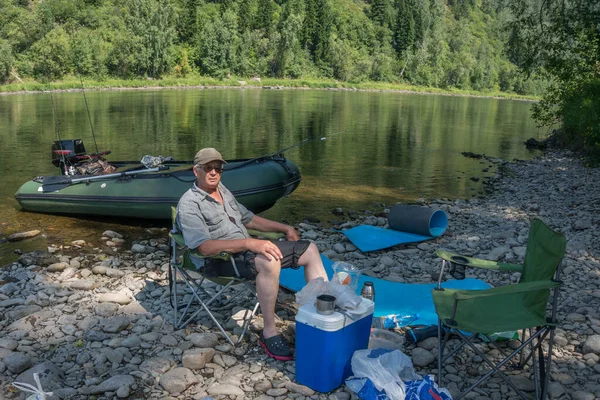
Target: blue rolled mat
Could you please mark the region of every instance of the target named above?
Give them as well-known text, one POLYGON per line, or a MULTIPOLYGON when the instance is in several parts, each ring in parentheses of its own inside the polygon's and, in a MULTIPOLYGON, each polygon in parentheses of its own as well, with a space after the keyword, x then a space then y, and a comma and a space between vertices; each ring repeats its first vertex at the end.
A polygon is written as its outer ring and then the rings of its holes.
POLYGON ((388 215, 388 221, 389 229, 368 225, 361 225, 341 232, 359 249, 363 252, 367 252, 379 250, 395 246, 400 244, 413 243, 429 240, 442 235, 448 227, 448 218, 446 213, 442 210, 437 210, 426 207, 399 204, 392 207, 388 215))
MULTIPOLYGON (((358 295, 365 281, 370 281, 374 283, 375 293, 375 317, 394 315, 417 315, 417 319, 407 325, 409 326, 424 325, 437 325, 437 316, 433 303, 431 291, 438 284, 409 284, 390 281, 361 275, 357 289, 358 295)), ((280 285, 294 291, 300 291, 305 285, 304 272, 302 267, 296 270, 288 268, 281 271, 280 280, 280 285)), ((490 285, 478 279, 469 278, 462 280, 453 280, 442 283, 444 288, 475 290, 489 289, 490 285)), ((321 255, 328 277, 331 279, 333 275, 332 261, 321 255)))

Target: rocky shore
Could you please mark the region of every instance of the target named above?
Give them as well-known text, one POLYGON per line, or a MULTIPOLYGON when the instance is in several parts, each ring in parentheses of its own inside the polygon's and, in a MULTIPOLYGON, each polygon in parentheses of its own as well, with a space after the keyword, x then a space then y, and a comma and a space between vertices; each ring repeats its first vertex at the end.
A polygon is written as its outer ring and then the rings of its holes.
MULTIPOLYGON (((18 261, 0 270, 0 399, 26 398, 8 385, 13 381, 33 383, 33 372, 40 372, 44 389, 60 399, 166 398, 181 399, 346 399, 355 398, 344 386, 331 393, 318 393, 295 382, 294 362, 280 362, 267 358, 257 342, 262 320, 258 316, 241 345, 233 347, 226 342, 205 314, 182 330, 174 329, 168 286, 169 249, 166 229, 163 237, 136 241, 129 247, 118 232, 104 231, 102 246, 85 252, 76 250, 87 245, 82 241, 74 242, 71 248, 59 247, 22 255, 18 261)), ((302 223, 297 226, 303 237, 315 241, 323 253, 332 260, 344 260, 362 268, 365 274, 408 283, 431 283, 441 265, 434 252, 439 246, 467 255, 510 262, 522 262, 531 218, 538 217, 568 238, 558 313, 559 321, 551 378, 550 397, 556 399, 591 400, 600 397, 600 236, 596 228, 600 223, 600 169, 588 169, 570 153, 557 152, 529 161, 504 162, 496 160, 500 174, 485 183, 490 194, 484 199, 457 200, 439 199, 419 202, 446 211, 450 220, 448 231, 437 240, 365 254, 357 250, 343 235, 317 223, 302 223)), ((446 368, 447 386, 453 394, 472 383, 487 369, 481 358, 469 352, 458 353, 446 368)), ((423 375, 436 373, 437 338, 430 338, 416 344, 405 345, 403 351, 412 357, 417 372, 423 375)), ((337 208, 335 226, 341 229, 363 224, 386 226, 385 212, 349 212, 337 208)), ((234 339, 241 333, 239 316, 253 304, 241 295, 236 304, 216 312, 234 339)), ((518 398, 501 378, 491 378, 468 398, 501 400, 518 398)), ((293 341, 294 296, 281 290, 278 312, 280 329, 293 341)), ((496 286, 517 281, 518 274, 484 272, 467 269, 467 276, 480 278, 496 286)), ((530 375, 516 369, 508 372, 517 386, 527 391, 534 391, 530 375)), ((480 348, 493 358, 498 352, 484 343, 480 348)), ((498 346, 512 348, 515 341, 503 341, 498 346)))

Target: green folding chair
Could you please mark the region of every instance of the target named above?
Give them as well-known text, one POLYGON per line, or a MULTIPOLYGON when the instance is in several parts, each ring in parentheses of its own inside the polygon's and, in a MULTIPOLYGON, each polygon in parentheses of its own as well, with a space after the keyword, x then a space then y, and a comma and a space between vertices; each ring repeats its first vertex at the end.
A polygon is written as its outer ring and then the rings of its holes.
POLYGON ((491 369, 454 399, 460 399, 494 374, 498 374, 522 399, 531 399, 528 395, 522 391, 503 373, 502 369, 510 360, 519 368, 525 367, 531 359, 536 399, 546 399, 552 356, 552 350, 557 323, 556 314, 560 282, 561 264, 566 248, 566 240, 563 235, 552 230, 539 219, 533 219, 530 229, 525 257, 523 265, 503 263, 462 256, 443 250, 438 250, 437 255, 442 258, 442 269, 437 287, 433 291, 433 299, 438 319, 438 385, 443 386, 443 363, 465 345, 471 348, 491 369), (463 290, 445 289, 441 287, 441 277, 449 263, 465 266, 500 271, 521 272, 519 283, 483 290, 463 290), (497 348, 490 337, 494 332, 521 331, 521 342, 519 347, 507 355, 503 353, 504 359, 495 364, 473 343, 482 337, 497 348), (460 344, 445 355, 444 351, 451 333, 456 334, 461 340, 460 344), (542 343, 549 335, 548 348, 545 357, 542 343), (514 363, 513 358, 520 355, 519 362, 514 363), (529 337, 525 339, 525 330, 529 331, 529 337), (537 350, 538 360, 535 355, 537 350))
MULTIPOLYGON (((178 329, 184 328, 204 310, 209 317, 230 344, 234 346, 242 341, 250 323, 258 309, 259 305, 254 284, 240 275, 234 259, 230 253, 225 252, 212 256, 204 256, 195 249, 190 249, 186 247, 184 238, 177 224, 177 211, 175 207, 171 207, 172 211, 172 229, 169 234, 171 254, 168 272, 171 301, 174 314, 174 326, 178 329), (257 300, 252 310, 247 310, 243 319, 242 330, 238 340, 234 343, 214 314, 215 308, 210 306, 218 303, 219 309, 223 309, 235 299, 247 293, 257 300), (214 259, 219 259, 231 262, 235 276, 209 276, 205 275, 204 267, 197 267, 198 262, 194 263, 191 258, 196 256, 199 260, 214 259), (187 299, 182 302, 178 299, 178 281, 182 281, 185 286, 185 290, 189 295, 187 299), (210 293, 205 286, 208 281, 218 285, 219 290, 215 293, 210 293), (225 302, 221 301, 228 292, 234 292, 225 302), (240 290, 235 290, 239 284, 245 286, 240 290)), ((280 233, 262 232, 250 230, 250 235, 273 239, 281 237, 280 233)))

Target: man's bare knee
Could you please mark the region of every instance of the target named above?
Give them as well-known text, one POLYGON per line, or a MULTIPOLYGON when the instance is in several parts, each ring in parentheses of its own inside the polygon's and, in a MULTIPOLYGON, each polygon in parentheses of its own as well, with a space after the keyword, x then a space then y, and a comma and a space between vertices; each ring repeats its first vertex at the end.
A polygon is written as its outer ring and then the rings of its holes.
POLYGON ((279 276, 281 268, 281 264, 279 260, 269 260, 260 255, 255 258, 255 266, 258 274, 271 275, 275 276, 279 276))

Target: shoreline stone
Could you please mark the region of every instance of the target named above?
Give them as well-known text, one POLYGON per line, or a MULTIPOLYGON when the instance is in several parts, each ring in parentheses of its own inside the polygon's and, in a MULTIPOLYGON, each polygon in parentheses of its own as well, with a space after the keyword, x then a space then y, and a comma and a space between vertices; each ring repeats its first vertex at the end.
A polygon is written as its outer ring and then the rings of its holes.
MULTIPOLYGON (((5 389, 13 381, 32 378, 32 372, 47 372, 44 387, 69 398, 82 399, 93 393, 99 398, 198 399, 213 396, 219 400, 230 394, 249 399, 355 399, 344 385, 328 394, 318 393, 295 381, 295 363, 270 360, 257 343, 262 324, 261 315, 252 323, 242 343, 233 348, 215 327, 205 311, 183 329, 173 327, 168 271, 168 243, 166 234, 162 238, 139 239, 108 254, 89 246, 63 255, 63 246, 51 245, 52 252, 38 251, 22 255, 18 261, 0 270, 0 358, 0 397, 17 398, 5 389)), ((600 170, 586 168, 568 152, 553 152, 529 161, 498 162, 500 174, 485 181, 486 198, 421 200, 416 203, 444 210, 449 216, 449 230, 441 237, 424 243, 410 244, 363 254, 342 235, 313 220, 296 225, 302 237, 313 239, 321 251, 333 260, 344 260, 362 269, 363 274, 405 283, 431 283, 441 264, 434 251, 440 247, 471 256, 516 263, 523 263, 531 218, 538 218, 565 234, 568 241, 563 270, 550 389, 550 398, 600 398, 600 234, 596 228, 600 222, 600 170)), ((446 368, 445 386, 455 395, 487 369, 482 359, 470 353, 458 353, 446 368)), ((357 211, 334 208, 335 228, 347 229, 362 224, 386 227, 388 205, 377 211, 357 211)), ((428 339, 417 344, 404 344, 402 351, 413 358, 416 372, 422 375, 436 373, 437 341, 428 339)), ((242 331, 235 317, 254 307, 253 299, 239 295, 231 306, 215 308, 215 317, 222 322, 233 341, 242 331)), ((279 292, 278 327, 293 344, 295 308, 294 295, 283 290, 279 292)), ((516 396, 500 378, 493 378, 480 386, 480 398, 511 399, 516 396)), ((519 275, 466 269, 466 275, 499 286, 516 282, 519 275)), ((527 370, 510 373, 510 380, 531 391, 531 376, 527 370)), ((182 284, 178 285, 178 301, 186 305, 191 295, 182 284)), ((483 342, 478 347, 489 357, 497 357, 497 351, 483 342)), ((121 239, 118 232, 104 231, 101 241, 121 239)), ((496 342, 505 351, 514 347, 515 340, 496 342)), ((209 285, 206 290, 215 294, 217 287, 209 285)))

